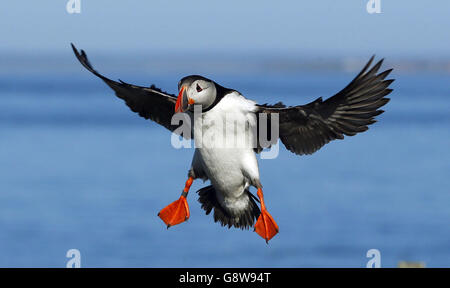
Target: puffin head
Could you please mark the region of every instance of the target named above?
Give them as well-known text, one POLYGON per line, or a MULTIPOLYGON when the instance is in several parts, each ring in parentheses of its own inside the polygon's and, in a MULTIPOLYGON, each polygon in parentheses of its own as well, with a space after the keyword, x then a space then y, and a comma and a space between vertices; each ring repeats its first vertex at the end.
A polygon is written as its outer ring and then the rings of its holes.
POLYGON ((175 113, 188 111, 193 111, 193 105, 201 105, 202 110, 206 109, 213 104, 216 99, 217 95, 217 90, 214 81, 208 79, 204 77, 196 75, 193 75, 182 78, 179 82, 178 87, 179 93, 175 107, 175 113))

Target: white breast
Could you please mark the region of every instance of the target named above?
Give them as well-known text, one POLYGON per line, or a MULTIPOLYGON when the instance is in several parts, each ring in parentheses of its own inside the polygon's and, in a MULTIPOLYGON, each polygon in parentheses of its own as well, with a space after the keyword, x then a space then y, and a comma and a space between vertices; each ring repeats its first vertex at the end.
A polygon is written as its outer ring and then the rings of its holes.
POLYGON ((202 114, 202 125, 194 124, 194 137, 196 140, 196 146, 202 161, 204 170, 216 190, 220 191, 223 197, 239 198, 247 187, 253 183, 255 179, 259 180, 259 172, 256 158, 253 149, 256 138, 256 117, 254 113, 256 109, 255 102, 245 98, 236 91, 225 96, 214 108, 207 112, 202 114), (200 132, 203 137, 198 137, 200 132))

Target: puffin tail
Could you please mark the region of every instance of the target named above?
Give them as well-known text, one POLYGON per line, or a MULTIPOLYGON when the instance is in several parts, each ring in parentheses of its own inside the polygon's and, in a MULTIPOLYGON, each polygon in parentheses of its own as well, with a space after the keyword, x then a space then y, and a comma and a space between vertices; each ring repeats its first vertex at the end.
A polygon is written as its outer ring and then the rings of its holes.
POLYGON ((214 221, 219 223, 223 226, 228 226, 228 228, 235 227, 244 230, 254 226, 255 221, 259 216, 261 212, 255 200, 259 201, 250 191, 246 190, 239 201, 247 201, 247 203, 242 209, 237 209, 230 207, 223 207, 217 199, 216 191, 214 187, 211 185, 198 190, 199 198, 198 200, 201 204, 202 209, 206 210, 206 215, 209 215, 214 208, 214 221))

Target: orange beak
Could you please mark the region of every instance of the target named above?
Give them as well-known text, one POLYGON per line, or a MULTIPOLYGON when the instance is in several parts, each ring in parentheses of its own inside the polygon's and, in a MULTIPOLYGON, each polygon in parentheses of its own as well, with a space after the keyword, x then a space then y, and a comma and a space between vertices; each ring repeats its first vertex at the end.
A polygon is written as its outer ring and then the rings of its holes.
POLYGON ((175 113, 182 112, 186 111, 188 109, 188 105, 191 105, 195 103, 193 100, 188 97, 185 90, 185 86, 182 86, 179 93, 176 103, 175 108, 175 113))

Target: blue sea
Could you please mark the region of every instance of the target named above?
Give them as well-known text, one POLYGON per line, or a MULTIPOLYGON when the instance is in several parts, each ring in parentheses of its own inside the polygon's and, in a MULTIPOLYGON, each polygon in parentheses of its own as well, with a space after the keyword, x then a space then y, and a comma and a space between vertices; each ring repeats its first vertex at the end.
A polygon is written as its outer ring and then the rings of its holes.
MULTIPOLYGON (((382 267, 396 267, 399 261, 424 262, 427 267, 450 267, 450 79, 448 73, 429 72, 393 73, 394 83, 390 101, 384 108, 385 112, 367 132, 328 144, 313 155, 298 157, 280 145, 280 155, 275 159, 259 160, 261 176, 267 206, 280 228, 280 233, 267 244, 255 232, 223 228, 201 209, 195 191, 208 184, 195 180, 188 198, 191 216, 187 222, 167 229, 157 215, 160 209, 178 198, 185 182, 193 153, 192 149, 175 149, 170 144, 170 133, 163 128, 132 113, 108 87, 73 61, 73 67, 62 72, 50 69, 41 72, 35 66, 23 73, 18 68, 10 73, 3 71, 0 78, 0 267, 65 267, 67 262, 66 252, 71 248, 81 251, 81 267, 366 267, 368 249, 380 250, 382 267)), ((287 71, 269 74, 264 71, 227 73, 213 72, 206 75, 225 86, 237 89, 244 95, 261 103, 305 104, 319 97, 329 97, 345 86, 358 71, 314 69, 310 71, 287 71)), ((131 68, 122 73, 118 69, 109 74, 105 64, 100 71, 113 78, 141 85, 156 84, 165 90, 175 93, 177 82, 184 75, 176 71, 137 73, 131 68)))

